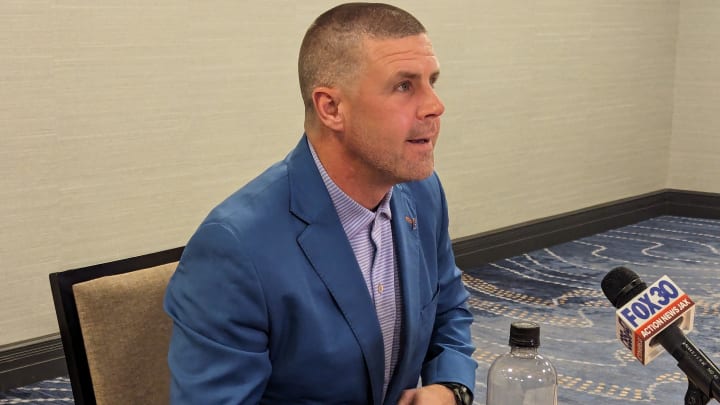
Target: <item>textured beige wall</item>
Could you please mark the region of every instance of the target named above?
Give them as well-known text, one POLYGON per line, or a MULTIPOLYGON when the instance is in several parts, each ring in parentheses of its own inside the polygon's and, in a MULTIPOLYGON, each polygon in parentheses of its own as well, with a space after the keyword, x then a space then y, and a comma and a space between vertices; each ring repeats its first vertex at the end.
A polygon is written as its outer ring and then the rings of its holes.
POLYGON ((680 4, 679 31, 675 82, 674 113, 668 187, 718 193, 720 189, 720 3, 716 0, 683 0, 680 4))
POLYGON ((672 117, 672 88, 677 25, 677 1, 607 1, 545 0, 541 1, 467 2, 457 10, 433 13, 436 48, 441 57, 443 73, 441 89, 446 95, 447 110, 438 168, 445 182, 450 201, 453 237, 459 237, 660 189, 665 186, 672 117))
MULTIPOLYGON (((294 63, 302 34, 313 18, 335 1, 222 1, 200 2, 124 0, 13 0, 0 2, 0 245, 0 345, 57 332, 47 279, 50 272, 181 246, 211 206, 291 149, 301 133, 302 114, 294 63)), ((451 209, 451 236, 459 237, 664 188, 667 184, 678 24, 678 1, 476 0, 421 2, 407 0, 396 3, 417 15, 428 26, 443 70, 438 89, 447 106, 436 164, 445 184, 451 209)), ((678 189, 692 186, 679 178, 678 189)))
POLYGON ((0 345, 57 331, 47 277, 49 272, 117 259, 183 245, 209 208, 265 166, 283 156, 301 134, 301 104, 296 94, 296 57, 302 31, 318 6, 298 11, 294 1, 253 2, 223 1, 208 2, 123 0, 79 0, 33 1, 0 1, 0 217, 3 223, 0 240, 0 345))

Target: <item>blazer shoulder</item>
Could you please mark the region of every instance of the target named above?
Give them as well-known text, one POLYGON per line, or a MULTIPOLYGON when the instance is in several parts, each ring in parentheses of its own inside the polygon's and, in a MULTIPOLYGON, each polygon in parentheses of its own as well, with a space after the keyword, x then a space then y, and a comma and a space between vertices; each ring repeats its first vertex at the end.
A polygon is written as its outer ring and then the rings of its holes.
POLYGON ((287 165, 282 161, 271 166, 261 174, 233 193, 212 209, 201 225, 212 223, 221 223, 234 231, 247 231, 247 229, 237 229, 247 227, 252 227, 259 224, 266 224, 274 222, 267 220, 280 218, 283 213, 287 215, 289 208, 289 199, 287 165))

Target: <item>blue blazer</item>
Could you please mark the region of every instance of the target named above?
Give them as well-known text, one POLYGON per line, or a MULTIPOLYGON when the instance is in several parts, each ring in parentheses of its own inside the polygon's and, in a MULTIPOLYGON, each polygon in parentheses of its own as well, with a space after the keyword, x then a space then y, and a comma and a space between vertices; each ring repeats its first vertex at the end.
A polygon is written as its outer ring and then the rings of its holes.
POLYGON ((449 236, 446 199, 436 174, 423 181, 395 185, 391 201, 392 220, 403 302, 401 345, 398 363, 384 401, 382 397, 384 358, 382 336, 375 309, 351 247, 304 138, 290 154, 224 201, 210 213, 189 241, 165 295, 165 309, 174 322, 168 359, 171 373, 171 400, 173 404, 395 404, 404 389, 417 387, 420 376, 424 385, 439 382, 458 382, 474 389, 476 363, 471 356, 474 349, 470 335, 472 316, 465 305, 468 294, 461 281, 461 273, 455 265, 449 236))

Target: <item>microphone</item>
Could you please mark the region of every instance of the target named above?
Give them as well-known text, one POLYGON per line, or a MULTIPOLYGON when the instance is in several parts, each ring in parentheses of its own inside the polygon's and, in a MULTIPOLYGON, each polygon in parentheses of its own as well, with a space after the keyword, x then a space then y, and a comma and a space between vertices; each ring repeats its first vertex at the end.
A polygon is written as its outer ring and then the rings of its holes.
POLYGON ((679 368, 687 375, 689 382, 700 390, 709 398, 720 400, 720 371, 716 365, 683 334, 691 330, 694 317, 694 303, 669 277, 664 276, 648 287, 635 272, 624 267, 617 267, 609 272, 602 280, 601 285, 604 294, 616 308, 616 334, 621 341, 643 365, 647 364, 662 352, 658 343, 677 360, 679 368))

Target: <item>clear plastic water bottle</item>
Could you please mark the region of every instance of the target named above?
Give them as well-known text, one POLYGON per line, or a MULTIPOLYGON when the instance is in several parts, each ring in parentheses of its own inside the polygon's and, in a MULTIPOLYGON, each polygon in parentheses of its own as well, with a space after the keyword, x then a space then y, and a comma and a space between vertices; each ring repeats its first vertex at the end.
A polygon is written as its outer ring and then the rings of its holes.
POLYGON ((557 405, 557 375, 554 366, 545 358, 537 353, 540 345, 540 328, 538 324, 532 322, 520 321, 511 323, 509 343, 511 352, 501 355, 495 359, 488 372, 486 405, 557 405))

